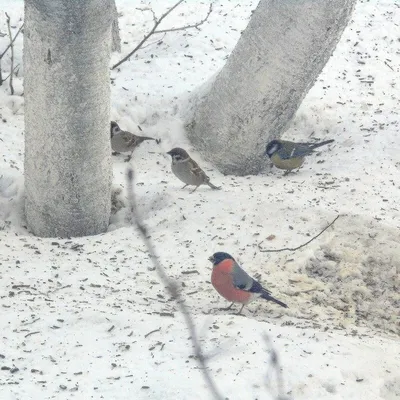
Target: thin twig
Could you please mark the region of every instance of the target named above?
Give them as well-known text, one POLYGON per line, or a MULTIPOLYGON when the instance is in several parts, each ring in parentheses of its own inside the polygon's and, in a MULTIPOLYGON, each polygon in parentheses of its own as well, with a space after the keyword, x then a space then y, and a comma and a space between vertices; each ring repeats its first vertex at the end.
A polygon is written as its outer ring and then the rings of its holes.
POLYGON ((31 332, 25 335, 24 337, 26 338, 33 335, 41 333, 40 331, 34 331, 36 332, 31 332))
MULTIPOLYGON (((11 76, 11 72, 1 81, 4 82, 11 76)), ((17 75, 18 71, 16 73, 15 70, 19 67, 19 63, 18 65, 14 67, 14 74, 17 75)))
POLYGON ((393 71, 394 71, 393 67, 386 62, 388 61, 384 61, 384 64, 388 67, 393 71))
POLYGON ((146 246, 151 260, 159 277, 169 294, 176 302, 183 316, 190 334, 190 336, 194 349, 195 357, 200 366, 204 378, 214 398, 218 400, 223 400, 223 396, 219 392, 214 381, 207 368, 206 362, 206 358, 203 353, 192 317, 189 312, 184 300, 179 291, 177 283, 169 278, 159 260, 156 250, 146 227, 138 211, 133 185, 134 176, 133 169, 129 168, 127 172, 127 181, 128 199, 132 218, 132 222, 136 227, 140 234, 146 246))
POLYGON ((176 4, 161 16, 158 20, 156 19, 153 27, 151 31, 146 35, 144 37, 140 43, 126 56, 121 60, 113 66, 112 65, 111 69, 115 69, 116 68, 132 56, 135 52, 141 48, 143 44, 147 41, 150 36, 154 34, 155 31, 159 25, 163 20, 166 17, 177 7, 183 2, 183 0, 179 0, 176 4))
POLYGON ((166 35, 166 33, 164 33, 164 34, 161 38, 156 40, 157 41, 151 42, 141 47, 141 49, 144 49, 150 46, 156 44, 154 43, 159 43, 163 40, 166 35))
POLYGON ((141 8, 137 7, 136 10, 143 11, 141 12, 150 11, 152 13, 153 17, 154 24, 155 23, 157 22, 157 18, 156 15, 154 11, 151 7, 141 8))
POLYGON ((145 339, 146 338, 152 334, 153 333, 158 332, 162 329, 161 328, 160 326, 159 328, 151 331, 144 335, 145 339))
POLYGON ((10 40, 11 58, 11 62, 9 80, 10 92, 12 96, 14 93, 13 83, 14 65, 14 50, 13 39, 11 30, 11 26, 10 19, 9 15, 5 12, 7 24, 8 32, 10 40))
POLYGON ((307 245, 317 238, 323 233, 331 226, 333 225, 340 216, 339 214, 335 219, 320 232, 315 236, 313 237, 308 241, 297 247, 293 248, 270 249, 262 249, 260 246, 260 244, 258 245, 260 252, 274 252, 291 251, 295 251, 307 245))
POLYGON ((189 29, 193 28, 197 28, 206 22, 213 9, 213 3, 210 3, 209 9, 205 18, 195 24, 182 26, 183 27, 165 29, 161 30, 157 30, 158 27, 163 20, 177 7, 183 2, 183 0, 179 0, 173 7, 167 10, 158 20, 154 12, 151 8, 137 8, 138 10, 143 11, 150 11, 153 15, 154 26, 151 30, 133 50, 125 57, 113 66, 110 69, 114 69, 130 58, 130 57, 140 49, 147 47, 142 45, 154 34, 164 33, 189 29))
POLYGON ((162 30, 157 30, 153 33, 163 33, 177 31, 184 30, 192 28, 197 28, 201 25, 206 22, 211 13, 213 9, 213 3, 210 3, 210 6, 207 14, 205 18, 195 24, 191 25, 186 25, 181 27, 175 28, 166 29, 162 30))
POLYGON ((16 34, 12 40, 8 45, 4 51, 0 55, 0 59, 2 59, 2 58, 14 42, 18 36, 19 34, 22 30, 24 26, 24 24, 22 24, 16 34))

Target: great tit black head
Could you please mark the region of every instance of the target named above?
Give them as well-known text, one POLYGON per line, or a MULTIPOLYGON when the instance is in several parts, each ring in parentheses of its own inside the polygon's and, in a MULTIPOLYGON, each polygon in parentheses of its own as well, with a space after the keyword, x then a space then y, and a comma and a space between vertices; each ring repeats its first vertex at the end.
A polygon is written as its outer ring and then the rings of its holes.
POLYGON ((267 144, 265 153, 264 154, 269 156, 270 157, 282 148, 282 143, 278 140, 273 140, 267 144))

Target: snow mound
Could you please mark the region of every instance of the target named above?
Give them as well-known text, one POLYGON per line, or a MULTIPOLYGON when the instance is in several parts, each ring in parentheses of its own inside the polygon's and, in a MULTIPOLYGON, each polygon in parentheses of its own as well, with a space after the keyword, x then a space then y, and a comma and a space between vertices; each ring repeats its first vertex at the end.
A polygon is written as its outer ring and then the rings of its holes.
POLYGON ((317 282, 323 282, 323 289, 316 291, 312 298, 312 303, 330 307, 341 313, 344 321, 351 322, 359 326, 368 326, 399 334, 398 315, 400 304, 399 288, 400 284, 400 232, 372 221, 367 221, 358 216, 342 218, 335 230, 335 234, 329 242, 320 247, 305 265, 304 272, 317 282))

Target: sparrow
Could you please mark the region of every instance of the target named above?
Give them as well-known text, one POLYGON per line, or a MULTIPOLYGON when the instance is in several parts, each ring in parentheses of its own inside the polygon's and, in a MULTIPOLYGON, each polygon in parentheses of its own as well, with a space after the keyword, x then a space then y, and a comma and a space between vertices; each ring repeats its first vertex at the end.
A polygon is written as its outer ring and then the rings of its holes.
POLYGON ((213 286, 221 296, 233 303, 224 310, 228 310, 232 307, 234 303, 241 303, 242 306, 238 314, 241 314, 243 307, 258 297, 271 301, 285 308, 289 307, 283 302, 272 297, 269 291, 263 288, 261 284, 246 273, 230 254, 223 252, 216 252, 208 259, 213 263, 213 268, 211 278, 211 282, 213 286))
POLYGON ((209 177, 205 173, 193 159, 189 155, 184 149, 180 148, 174 148, 166 153, 171 156, 172 160, 171 168, 176 177, 178 177, 181 181, 185 183, 184 188, 189 185, 195 186, 195 189, 191 193, 197 190, 198 187, 203 184, 206 184, 213 189, 219 189, 221 188, 212 184, 209 177))
POLYGON ((293 170, 301 167, 304 161, 305 157, 313 152, 313 150, 324 145, 334 142, 333 139, 324 141, 319 143, 297 143, 289 141, 275 139, 268 143, 264 155, 268 155, 275 167, 286 170, 285 174, 287 174, 293 170))
POLYGON ((148 140, 154 140, 158 143, 160 141, 150 137, 143 136, 139 136, 126 131, 121 130, 119 126, 115 121, 111 121, 110 133, 111 137, 111 147, 113 151, 117 153, 121 153, 130 152, 130 154, 125 161, 130 161, 133 152, 143 141, 148 140))

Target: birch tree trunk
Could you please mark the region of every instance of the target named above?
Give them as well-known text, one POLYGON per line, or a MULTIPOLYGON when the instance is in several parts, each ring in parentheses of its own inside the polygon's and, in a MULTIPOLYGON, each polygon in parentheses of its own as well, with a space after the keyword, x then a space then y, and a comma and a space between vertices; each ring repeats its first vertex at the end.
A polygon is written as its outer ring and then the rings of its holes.
POLYGON ((210 90, 194 101, 194 111, 187 127, 189 137, 195 147, 223 173, 241 175, 258 173, 267 165, 263 154, 267 141, 280 136, 286 129, 305 96, 315 81, 334 50, 344 29, 348 23, 356 0, 261 0, 252 17, 226 64, 217 76, 210 90))
POLYGON ((115 0, 113 0, 112 9, 112 52, 121 52, 121 41, 120 34, 119 30, 118 11, 116 7, 115 0))
POLYGON ((109 69, 111 38, 112 0, 25 0, 24 56, 25 132, 25 209, 28 225, 35 235, 47 237, 62 237, 92 235, 103 232, 108 228, 111 206, 111 181, 112 177, 110 144, 109 139, 110 95, 109 69))

